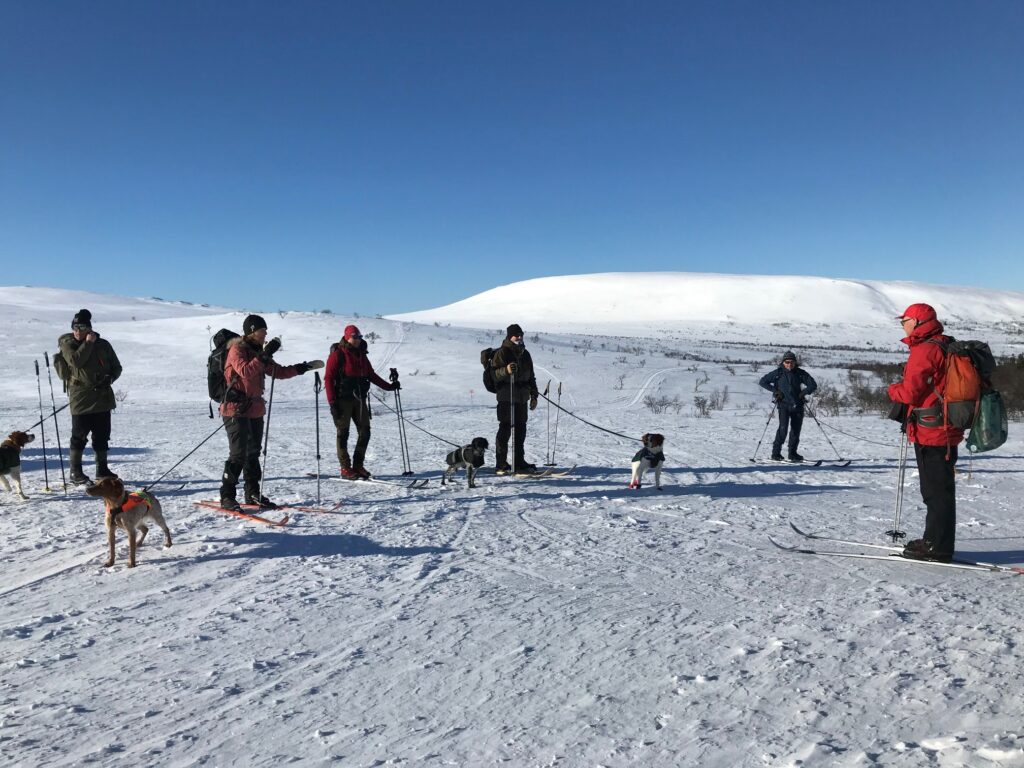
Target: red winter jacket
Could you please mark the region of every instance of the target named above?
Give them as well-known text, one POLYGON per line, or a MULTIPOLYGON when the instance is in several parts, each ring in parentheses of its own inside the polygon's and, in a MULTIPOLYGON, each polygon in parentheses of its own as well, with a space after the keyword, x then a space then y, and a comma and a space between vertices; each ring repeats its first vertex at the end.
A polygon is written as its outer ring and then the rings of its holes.
POLYGON ((228 353, 226 358, 224 374, 227 385, 242 392, 249 400, 238 403, 225 401, 220 407, 220 414, 225 417, 239 416, 246 418, 262 418, 266 411, 266 404, 262 396, 265 388, 265 376, 269 375, 277 379, 286 379, 299 375, 295 366, 282 366, 272 361, 266 365, 259 359, 260 349, 252 344, 246 342, 245 337, 237 337, 228 342, 228 353))
POLYGON ((910 347, 910 354, 905 367, 902 381, 889 386, 888 393, 891 400, 911 406, 907 432, 909 442, 930 446, 952 446, 960 443, 964 436, 963 430, 947 426, 931 427, 919 424, 913 415, 914 409, 941 408, 941 402, 934 389, 942 389, 946 371, 945 354, 938 344, 928 342, 928 338, 946 342, 950 339, 943 335, 943 326, 938 320, 932 319, 920 324, 902 341, 910 347))
POLYGON ((355 397, 364 400, 369 390, 370 381, 385 390, 392 391, 395 387, 376 374, 367 357, 367 343, 361 339, 357 344, 352 344, 344 338, 332 346, 325 370, 325 388, 329 405, 333 405, 336 399, 355 397))

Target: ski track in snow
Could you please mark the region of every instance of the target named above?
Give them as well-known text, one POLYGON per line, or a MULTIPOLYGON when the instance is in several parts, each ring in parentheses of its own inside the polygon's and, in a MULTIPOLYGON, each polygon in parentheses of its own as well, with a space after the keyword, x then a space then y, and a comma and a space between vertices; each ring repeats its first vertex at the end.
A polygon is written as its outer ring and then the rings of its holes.
MULTIPOLYGON (((278 766, 282 764, 604 766, 1024 766, 1024 745, 1018 581, 1013 577, 792 555, 773 550, 766 536, 786 538, 790 519, 805 528, 878 543, 892 523, 898 437, 890 423, 873 416, 828 418, 861 440, 830 434, 851 467, 751 464, 768 412, 753 370, 700 362, 711 378, 701 391, 730 386, 734 407, 701 420, 689 412, 652 414, 641 405, 645 391, 692 399, 693 374, 615 365, 614 343, 579 355, 568 338, 544 338, 534 349, 539 371, 564 382, 563 401, 597 424, 667 434, 664 490, 627 491, 633 441, 596 431, 562 414, 557 448, 559 463, 580 465, 570 477, 530 481, 484 474, 468 490, 463 473, 449 486, 439 486, 448 446, 413 428, 407 431, 415 469, 431 483, 423 490, 323 479, 322 504, 343 503, 336 514, 293 513, 288 525, 276 530, 191 505, 216 495, 227 442, 218 434, 154 489, 162 501, 175 543, 166 550, 156 529, 139 552, 137 569, 126 569, 126 537, 119 533, 116 565, 106 570, 102 504, 77 490, 41 497, 42 455, 35 443, 22 457, 29 503, 4 504, 0 527, 5 558, 0 585, 0 755, 10 765, 278 766), (632 400, 611 386, 624 370, 632 400)), ((206 326, 237 326, 243 314, 156 318, 96 325, 123 357, 127 397, 114 414, 112 464, 135 488, 154 480, 214 429, 203 396, 206 326), (152 348, 140 342, 163 328, 152 348), (190 335, 195 352, 176 346, 190 335)), ((465 392, 479 381, 478 349, 494 333, 360 318, 354 322, 381 338, 369 351, 378 372, 400 367, 407 418, 459 444, 496 431, 493 404, 465 392)), ((1024 464, 1024 443, 1011 425, 1011 441, 958 478, 959 544, 965 555, 998 562, 1024 563, 1017 481, 1024 464)), ((281 503, 312 504, 316 499, 312 380, 309 376, 276 382, 264 492, 281 503)), ((281 362, 322 357, 347 318, 270 314, 271 331, 287 335, 281 362)), ((52 347, 58 329, 24 320, 26 301, 1 311, 15 361, 52 347)), ((400 473, 396 418, 382 407, 375 410, 367 465, 385 477, 400 473)), ((19 370, 0 373, 6 423, 29 424, 38 412, 35 383, 19 370)), ((903 523, 911 536, 924 524, 913 466, 908 469, 903 523)), ((333 426, 321 399, 321 463, 324 476, 336 475, 333 426)), ((800 448, 809 460, 833 456, 816 425, 808 420, 800 448)), ((529 421, 527 455, 537 461, 546 445, 546 421, 538 408, 529 421)), ((823 380, 845 374, 811 368, 823 380)))

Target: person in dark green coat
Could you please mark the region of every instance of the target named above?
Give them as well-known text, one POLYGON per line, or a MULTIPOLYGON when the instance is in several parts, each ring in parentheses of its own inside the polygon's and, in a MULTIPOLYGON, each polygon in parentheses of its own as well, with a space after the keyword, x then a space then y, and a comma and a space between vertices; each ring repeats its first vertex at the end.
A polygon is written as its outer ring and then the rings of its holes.
POLYGON ((63 334, 58 341, 60 353, 67 367, 67 389, 72 420, 72 434, 69 442, 70 478, 75 485, 91 483, 82 468, 83 453, 90 434, 95 455, 97 479, 116 476, 108 467, 108 453, 111 430, 111 411, 117 406, 112 385, 121 375, 122 367, 111 345, 92 329, 90 310, 82 309, 73 317, 71 333, 63 334))

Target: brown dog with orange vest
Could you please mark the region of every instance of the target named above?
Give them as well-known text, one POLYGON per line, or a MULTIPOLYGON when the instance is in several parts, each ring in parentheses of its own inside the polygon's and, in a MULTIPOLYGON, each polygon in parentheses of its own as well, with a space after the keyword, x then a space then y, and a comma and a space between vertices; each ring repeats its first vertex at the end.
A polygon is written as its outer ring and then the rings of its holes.
POLYGON ((148 532, 148 527, 142 523, 147 519, 156 523, 162 530, 165 536, 164 547, 172 547, 171 537, 163 516, 160 502, 151 494, 145 491, 127 493, 121 480, 116 477, 105 477, 86 489, 86 494, 92 497, 103 499, 106 507, 105 521, 109 548, 109 556, 105 566, 110 568, 115 562, 115 529, 120 528, 127 532, 129 539, 129 568, 136 566, 136 548, 141 546, 148 532), (136 531, 141 531, 141 536, 136 540, 136 531))

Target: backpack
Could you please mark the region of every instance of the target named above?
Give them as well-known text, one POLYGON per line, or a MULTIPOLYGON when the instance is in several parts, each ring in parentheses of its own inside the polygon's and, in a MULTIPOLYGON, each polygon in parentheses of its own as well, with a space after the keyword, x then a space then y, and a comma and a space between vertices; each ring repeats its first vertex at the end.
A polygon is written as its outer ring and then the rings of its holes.
POLYGON ((227 353, 227 345, 233 339, 240 335, 228 329, 221 329, 213 337, 214 348, 208 358, 208 392, 210 399, 218 402, 233 401, 233 398, 229 396, 229 390, 224 375, 227 353))
POLYGON ((944 353, 946 373, 942 390, 934 389, 941 402, 943 424, 965 430, 972 427, 980 410, 983 393, 992 389, 991 376, 995 368, 995 360, 988 345, 980 341, 959 341, 951 338, 947 343, 932 338, 927 341, 941 347, 944 353))
POLYGON ((57 352, 52 358, 53 368, 57 374, 58 378, 62 381, 64 391, 67 392, 67 387, 72 377, 72 370, 59 348, 57 352))
POLYGON ((494 369, 492 365, 492 359, 496 350, 492 348, 486 348, 481 351, 480 356, 480 361, 484 369, 482 378, 484 387, 488 392, 497 393, 497 386, 494 374, 494 369))
POLYGON ((966 444, 968 449, 971 453, 982 452, 994 449, 1004 444, 1008 436, 1008 421, 1005 405, 999 392, 994 389, 983 393, 979 409, 966 444))

